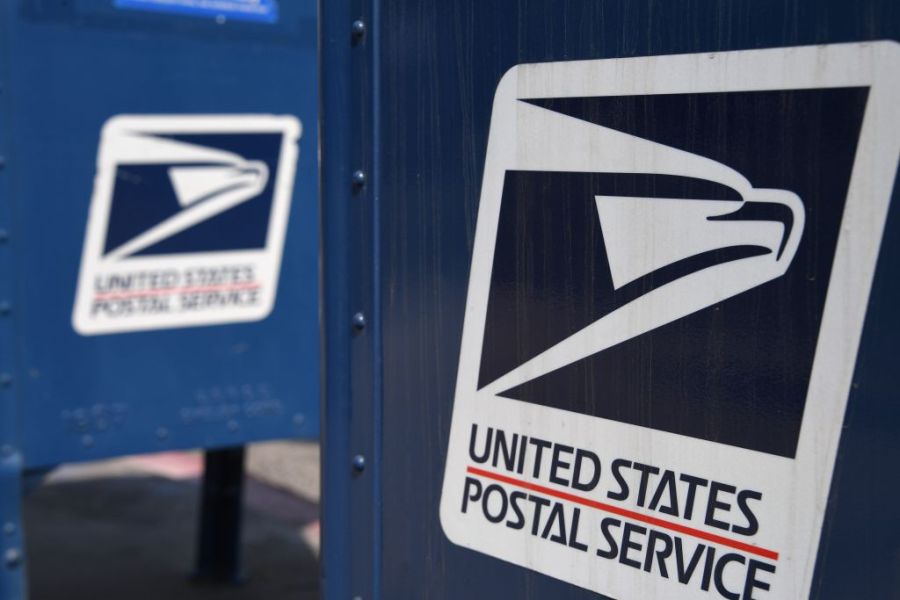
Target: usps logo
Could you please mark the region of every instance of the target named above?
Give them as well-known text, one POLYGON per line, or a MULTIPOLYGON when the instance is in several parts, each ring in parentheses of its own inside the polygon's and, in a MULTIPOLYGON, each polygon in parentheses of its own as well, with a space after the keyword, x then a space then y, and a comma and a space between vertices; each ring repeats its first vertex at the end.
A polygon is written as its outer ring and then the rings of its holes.
POLYGON ((102 130, 94 186, 73 313, 73 326, 82 335, 88 335, 263 320, 273 310, 293 187, 301 125, 294 116, 250 115, 219 115, 211 116, 118 116, 109 120, 102 130))
POLYGON ((453 542, 614 598, 690 598, 763 599, 807 597, 870 288, 900 154, 900 52, 893 42, 519 65, 504 75, 495 93, 478 215, 441 507, 442 528, 453 542))

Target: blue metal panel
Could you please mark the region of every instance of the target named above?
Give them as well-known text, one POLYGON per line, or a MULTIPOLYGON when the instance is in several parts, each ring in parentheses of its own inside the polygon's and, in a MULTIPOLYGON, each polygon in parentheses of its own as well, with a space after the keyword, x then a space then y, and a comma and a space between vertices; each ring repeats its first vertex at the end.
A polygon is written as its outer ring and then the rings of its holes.
POLYGON ((323 407, 323 546, 322 550, 323 594, 327 598, 378 597, 380 570, 379 566, 381 497, 379 492, 381 461, 381 299, 376 291, 379 280, 380 249, 378 216, 380 172, 375 144, 377 122, 373 118, 376 83, 377 16, 365 2, 323 2, 320 6, 322 17, 322 91, 323 151, 322 185, 323 201, 325 339, 326 343, 325 400, 323 407))
MULTIPOLYGON (((383 393, 382 417, 361 434, 355 418, 358 399, 338 378, 351 369, 354 383, 366 378, 376 386, 376 358, 361 365, 350 358, 346 320, 359 301, 347 282, 371 276, 372 264, 352 259, 337 246, 326 244, 326 258, 349 272, 327 278, 326 299, 340 309, 329 318, 329 358, 325 496, 327 505, 349 492, 352 500, 324 522, 325 569, 329 578, 339 569, 335 561, 352 560, 350 584, 326 582, 327 598, 337 598, 377 581, 367 598, 590 598, 596 594, 449 543, 442 530, 438 514, 479 195, 493 96, 503 73, 520 63, 719 51, 900 38, 900 5, 886 0, 858 2, 737 2, 661 3, 628 1, 495 3, 464 0, 460 2, 374 2, 355 13, 332 3, 324 3, 324 67, 353 72, 348 20, 364 14, 380 16, 374 32, 370 22, 366 42, 378 45, 362 83, 333 80, 324 86, 325 205, 348 202, 347 180, 359 157, 353 144, 364 144, 378 180, 367 190, 377 201, 381 262, 375 293, 382 301, 383 383, 374 393, 383 393), (366 560, 381 576, 369 578, 352 543, 354 524, 368 522, 353 511, 357 491, 347 464, 355 443, 364 444, 378 434, 381 448, 381 502, 376 508, 382 537, 360 537, 369 546, 366 560)), ((841 444, 813 589, 813 598, 895 597, 899 522, 890 504, 900 491, 890 471, 900 458, 894 372, 891 345, 900 331, 889 312, 896 303, 897 218, 894 206, 878 272, 841 444)), ((351 224, 333 222, 328 234, 354 232, 351 224)))
POLYGON ((26 0, 4 4, 3 76, 4 147, 8 149, 2 227, 10 232, 12 271, 2 271, 3 299, 10 299, 17 361, 12 383, 20 405, 21 444, 26 467, 172 448, 230 446, 261 439, 317 436, 319 403, 318 236, 316 7, 313 1, 281 3, 277 22, 263 23, 121 9, 109 0, 26 0), (253 322, 86 336, 77 334, 72 325, 73 302, 95 173, 101 129, 110 117, 121 115, 246 114, 294 115, 303 125, 277 298, 269 317, 253 322))
MULTIPOLYGON (((18 366, 15 324, 10 312, 11 305, 10 298, 14 297, 13 273, 14 269, 13 244, 9 231, 12 216, 11 203, 12 186, 4 157, 0 162, 0 298, 6 298, 7 313, 0 316, 0 527, 4 533, 0 546, 3 561, 0 565, 0 597, 17 599, 25 596, 27 583, 24 570, 24 541, 21 508, 23 461, 21 443, 19 391, 14 379, 18 366)), ((9 96, 0 90, 0 156, 4 156, 9 152, 11 120, 9 113, 9 96)), ((9 39, 10 25, 4 14, 0 12, 0 81, 8 81, 9 72, 8 47, 4 42, 9 39)))
POLYGON ((835 470, 822 537, 813 590, 814 597, 834 600, 850 597, 895 597, 900 589, 900 572, 897 568, 900 522, 895 500, 900 492, 900 481, 889 473, 900 456, 900 405, 895 401, 897 385, 895 344, 900 327, 900 319, 895 308, 900 300, 900 290, 896 275, 900 270, 900 209, 895 181, 895 190, 872 292, 835 470))

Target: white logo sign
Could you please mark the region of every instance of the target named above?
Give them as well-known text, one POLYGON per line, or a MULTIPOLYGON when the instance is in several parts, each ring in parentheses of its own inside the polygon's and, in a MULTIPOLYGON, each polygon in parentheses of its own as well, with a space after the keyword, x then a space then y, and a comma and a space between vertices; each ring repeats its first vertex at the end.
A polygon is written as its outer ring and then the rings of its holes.
POLYGON ((495 95, 481 194, 441 505, 441 525, 452 542, 615 598, 719 598, 755 600, 808 597, 829 488, 869 294, 900 153, 900 46, 890 42, 519 65, 503 76, 495 95))
MULTIPOLYGON (((589 126, 558 113, 547 115, 547 110, 526 104, 517 107, 524 120, 551 121, 542 125, 557 128, 565 139, 582 141, 589 147, 616 149, 610 154, 586 151, 586 155, 572 160, 565 168, 576 171, 581 168, 616 173, 635 173, 681 177, 719 183, 740 200, 595 195, 594 198, 614 291, 670 267, 718 249, 731 248, 757 249, 763 252, 742 253, 725 262, 709 265, 701 261, 699 269, 690 271, 662 286, 656 286, 492 382, 480 393, 499 393, 566 365, 781 276, 791 263, 802 235, 805 214, 801 200, 789 190, 754 189, 742 174, 712 160, 597 125, 589 126), (774 213, 779 218, 744 218, 742 214, 759 214, 754 208, 782 208, 774 213)), ((528 148, 529 155, 521 157, 520 169, 532 159, 534 165, 544 162, 544 169, 555 166, 545 150, 528 148)))
POLYGON ((249 321, 265 318, 274 307, 282 252, 293 187, 300 123, 295 117, 262 115, 214 116, 121 116, 110 119, 103 128, 73 317, 74 329, 85 335, 249 321))

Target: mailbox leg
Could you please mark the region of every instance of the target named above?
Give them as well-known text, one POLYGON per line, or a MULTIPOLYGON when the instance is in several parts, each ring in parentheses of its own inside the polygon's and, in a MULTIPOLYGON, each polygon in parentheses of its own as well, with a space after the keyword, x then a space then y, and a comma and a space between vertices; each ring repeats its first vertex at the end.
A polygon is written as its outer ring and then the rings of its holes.
POLYGON ((237 583, 241 582, 241 537, 245 447, 239 446, 205 451, 205 465, 201 496, 199 531, 195 575, 196 579, 216 582, 237 583))

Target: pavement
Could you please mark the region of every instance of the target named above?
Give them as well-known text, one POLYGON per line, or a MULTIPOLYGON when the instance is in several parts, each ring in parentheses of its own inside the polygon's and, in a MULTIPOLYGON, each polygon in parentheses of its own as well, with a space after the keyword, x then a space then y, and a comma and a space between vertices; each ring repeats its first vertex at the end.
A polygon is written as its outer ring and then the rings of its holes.
POLYGON ((202 584, 190 580, 196 534, 202 455, 198 452, 172 453, 131 457, 63 467, 52 473, 43 484, 25 498, 25 518, 29 584, 31 600, 89 600, 126 598, 130 600, 211 600, 278 599, 311 600, 319 598, 318 578, 319 452, 316 443, 278 442, 251 446, 247 460, 248 476, 245 486, 244 557, 244 582, 238 586, 202 584))

